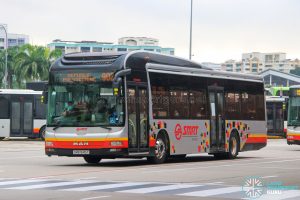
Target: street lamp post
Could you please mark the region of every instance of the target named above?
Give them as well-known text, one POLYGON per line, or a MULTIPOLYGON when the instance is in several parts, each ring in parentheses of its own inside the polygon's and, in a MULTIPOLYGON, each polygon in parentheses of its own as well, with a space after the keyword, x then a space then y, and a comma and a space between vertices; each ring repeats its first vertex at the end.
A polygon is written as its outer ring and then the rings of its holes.
POLYGON ((5 71, 3 80, 4 84, 4 88, 7 88, 7 69, 8 71, 7 67, 7 63, 8 51, 8 36, 7 31, 5 27, 5 26, 0 24, 0 28, 2 28, 4 30, 6 38, 5 45, 5 51, 6 49, 5 54, 5 71))
POLYGON ((191 4, 190 19, 190 37, 189 52, 189 58, 191 61, 192 53, 192 21, 193 7, 193 0, 191 0, 191 4))

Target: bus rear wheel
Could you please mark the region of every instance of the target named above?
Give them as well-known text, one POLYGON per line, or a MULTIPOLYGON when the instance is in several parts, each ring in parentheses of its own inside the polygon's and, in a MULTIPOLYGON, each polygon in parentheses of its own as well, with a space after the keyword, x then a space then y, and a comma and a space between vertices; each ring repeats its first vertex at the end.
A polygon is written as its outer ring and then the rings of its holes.
POLYGON ((5 137, 0 137, 0 141, 1 140, 5 139, 5 137))
POLYGON ((85 156, 83 157, 86 162, 90 164, 98 164, 101 160, 103 158, 96 156, 85 156))
POLYGON ((168 154, 168 149, 167 142, 164 136, 163 135, 159 135, 157 138, 156 142, 155 151, 155 155, 150 157, 147 157, 148 161, 152 162, 150 163, 159 164, 164 163, 166 161, 168 154))
POLYGON ((232 133, 230 137, 229 144, 229 152, 227 154, 227 158, 231 159, 235 159, 237 156, 239 152, 239 142, 237 134, 233 133, 232 133))

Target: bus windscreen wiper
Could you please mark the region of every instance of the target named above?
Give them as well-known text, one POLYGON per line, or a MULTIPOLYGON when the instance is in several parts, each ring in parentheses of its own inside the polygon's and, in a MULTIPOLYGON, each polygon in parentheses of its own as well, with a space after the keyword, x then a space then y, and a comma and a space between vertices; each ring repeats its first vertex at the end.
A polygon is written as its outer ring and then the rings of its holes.
POLYGON ((55 130, 61 127, 62 125, 59 123, 57 123, 53 129, 54 130, 55 130))
POLYGON ((105 129, 108 130, 112 130, 112 128, 107 126, 102 126, 104 125, 101 126, 100 124, 100 127, 105 129))

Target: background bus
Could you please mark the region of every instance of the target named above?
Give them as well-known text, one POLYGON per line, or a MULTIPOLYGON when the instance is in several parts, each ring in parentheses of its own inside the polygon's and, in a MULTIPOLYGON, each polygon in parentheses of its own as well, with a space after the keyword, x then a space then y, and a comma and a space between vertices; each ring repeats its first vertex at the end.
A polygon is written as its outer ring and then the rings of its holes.
POLYGON ((286 137, 287 125, 287 105, 288 97, 271 96, 267 96, 266 99, 267 118, 267 122, 268 136, 271 136, 286 137))
POLYGON ((25 90, 9 89, 0 89, 0 139, 4 139, 6 137, 20 137, 37 138, 41 137, 44 138, 44 133, 46 121, 45 119, 46 113, 46 105, 41 103, 42 91, 25 90))
POLYGON ((162 163, 170 156, 183 156, 194 153, 209 153, 218 158, 235 158, 240 151, 257 150, 266 146, 267 141, 265 111, 264 86, 262 78, 258 76, 215 71, 188 60, 149 52, 134 51, 129 53, 78 53, 66 55, 56 61, 50 68, 48 91, 48 109, 45 151, 47 155, 72 156, 81 156, 89 163, 97 163, 103 158, 132 157, 146 157, 154 163, 162 163))
POLYGON ((300 144, 300 85, 296 85, 298 86, 291 86, 290 89, 289 103, 288 116, 287 138, 287 143, 290 144, 300 144))

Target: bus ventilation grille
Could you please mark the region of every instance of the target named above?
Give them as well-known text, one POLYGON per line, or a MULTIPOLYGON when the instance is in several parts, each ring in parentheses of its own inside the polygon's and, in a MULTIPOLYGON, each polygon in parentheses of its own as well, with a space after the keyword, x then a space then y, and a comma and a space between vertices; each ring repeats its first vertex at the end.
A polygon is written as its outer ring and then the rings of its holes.
POLYGON ((113 63, 120 55, 116 55, 118 56, 100 56, 94 57, 96 56, 84 57, 80 57, 74 56, 76 57, 68 56, 64 56, 61 61, 64 65, 108 65, 113 63))

